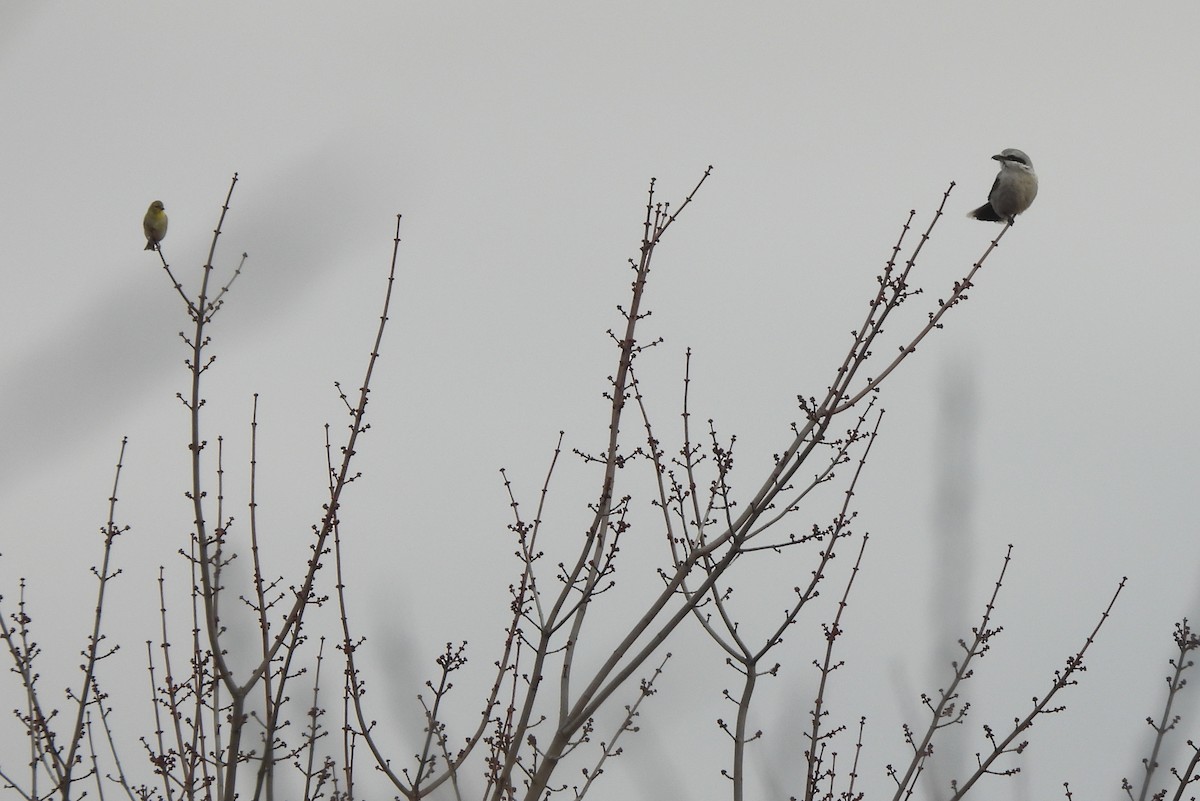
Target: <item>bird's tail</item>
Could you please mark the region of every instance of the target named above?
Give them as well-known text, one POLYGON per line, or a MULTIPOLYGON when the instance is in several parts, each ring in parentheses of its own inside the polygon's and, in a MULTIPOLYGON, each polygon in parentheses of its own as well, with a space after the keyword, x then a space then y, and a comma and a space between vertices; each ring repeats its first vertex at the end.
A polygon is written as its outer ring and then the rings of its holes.
POLYGON ((968 213, 968 217, 983 221, 1001 222, 1005 221, 996 212, 990 202, 968 213))

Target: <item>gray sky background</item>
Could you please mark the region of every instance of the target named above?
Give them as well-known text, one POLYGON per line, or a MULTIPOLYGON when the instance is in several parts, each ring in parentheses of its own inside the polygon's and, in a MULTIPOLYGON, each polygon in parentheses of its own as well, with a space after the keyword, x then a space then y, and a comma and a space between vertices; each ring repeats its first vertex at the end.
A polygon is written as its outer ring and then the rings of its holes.
MULTIPOLYGON (((150 200, 163 199, 171 219, 165 254, 193 287, 233 172, 240 174, 216 262, 226 277, 243 250, 251 257, 213 331, 217 360, 208 383, 208 439, 225 436, 227 507, 244 523, 251 394, 260 392, 259 517, 286 569, 299 562, 324 489, 322 424, 345 422, 332 382, 358 387, 379 310, 396 212, 403 213, 400 279, 346 521, 353 548, 352 597, 372 651, 372 698, 393 721, 399 759, 420 727, 412 699, 446 641, 470 640, 474 661, 457 700, 469 710, 482 695, 516 570, 499 467, 506 467, 530 512, 560 429, 567 449, 600 450, 608 419, 602 394, 616 355, 604 331, 619 324, 651 175, 663 200, 681 201, 710 163, 716 171, 658 252, 643 336, 666 339, 638 363, 663 439, 676 443, 684 349, 692 347, 693 413, 738 436, 740 488, 757 487, 798 416, 794 397, 823 391, 911 207, 922 230, 951 180, 958 182, 916 272, 927 293, 906 304, 879 359, 909 337, 1000 229, 963 217, 986 197, 1002 147, 1025 149, 1041 177, 1040 197, 989 260, 968 303, 884 387, 885 424, 859 491, 859 528, 873 534, 850 613, 832 712, 847 723, 870 718, 860 780, 875 798, 890 790, 882 766, 908 759, 898 723, 919 723, 917 696, 945 685, 949 669, 934 658, 979 615, 1009 542, 1017 546, 997 615, 1005 630, 967 690, 976 708, 959 734, 967 756, 984 746, 979 727, 1020 717, 1090 630, 1123 574, 1131 579, 1063 713, 1037 723, 1020 778, 990 780, 989 797, 1054 798, 1068 780, 1079 798, 1111 797, 1140 767, 1147 715, 1158 715, 1173 622, 1197 609, 1195 300, 1200 294, 1195 252, 1200 8, 1190 5, 908 3, 841 6, 662 2, 603 4, 310 4, 8 4, 0 14, 0 142, 6 155, 0 214, 5 305, 0 320, 0 498, 7 520, 0 571, 9 612, 18 576, 27 576, 44 639, 64 668, 45 667, 47 687, 72 679, 119 439, 129 437, 118 518, 133 527, 118 552, 126 572, 114 592, 126 648, 106 668, 139 677, 156 604, 155 566, 167 563, 183 598, 187 461, 181 303, 144 244, 139 222, 150 200), (939 492, 968 497, 965 519, 938 522, 939 492)), ((690 633, 671 646, 678 654, 600 796, 724 798, 725 740, 713 721, 732 716, 720 654, 690 633)), ((789 639, 788 666, 757 713, 768 738, 753 749, 765 797, 786 797, 803 747, 795 728, 811 695, 814 616, 789 639)), ((564 547, 585 528, 596 472, 565 458, 547 517, 564 547)), ((740 608, 746 620, 774 624, 808 562, 760 562, 740 608)), ((629 586, 652 586, 656 528, 630 549, 629 586)), ((643 510, 652 496, 645 465, 624 478, 643 510)), ((838 497, 830 491, 812 513, 827 520, 838 497)), ((141 678, 133 713, 149 715, 141 678)))

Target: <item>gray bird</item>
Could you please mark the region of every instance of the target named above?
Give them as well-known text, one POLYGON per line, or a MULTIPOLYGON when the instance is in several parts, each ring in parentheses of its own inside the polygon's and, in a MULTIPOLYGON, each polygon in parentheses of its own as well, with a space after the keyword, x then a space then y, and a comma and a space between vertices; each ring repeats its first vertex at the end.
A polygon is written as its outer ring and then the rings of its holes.
POLYGON ((1038 187, 1038 180, 1030 159, 1023 151, 1009 147, 991 158, 1000 162, 1001 168, 989 193, 988 202, 982 206, 970 212, 968 216, 979 220, 986 221, 1014 223, 1015 216, 1027 210, 1037 195, 1038 187))

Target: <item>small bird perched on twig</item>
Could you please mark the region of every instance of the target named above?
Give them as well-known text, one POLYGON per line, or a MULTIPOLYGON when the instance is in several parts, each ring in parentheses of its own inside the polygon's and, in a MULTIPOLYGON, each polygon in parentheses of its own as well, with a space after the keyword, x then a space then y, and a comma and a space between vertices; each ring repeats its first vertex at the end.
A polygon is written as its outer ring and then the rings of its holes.
POLYGON ((163 202, 155 199, 150 205, 143 221, 143 227, 147 242, 145 250, 155 250, 166 234, 168 225, 168 220, 163 202))
POLYGON ((989 193, 988 202, 982 206, 970 212, 968 216, 978 220, 987 221, 1014 223, 1016 215, 1020 214, 1030 207, 1038 192, 1038 180, 1028 156, 1021 150, 1010 148, 991 158, 1000 161, 1001 168, 989 193))

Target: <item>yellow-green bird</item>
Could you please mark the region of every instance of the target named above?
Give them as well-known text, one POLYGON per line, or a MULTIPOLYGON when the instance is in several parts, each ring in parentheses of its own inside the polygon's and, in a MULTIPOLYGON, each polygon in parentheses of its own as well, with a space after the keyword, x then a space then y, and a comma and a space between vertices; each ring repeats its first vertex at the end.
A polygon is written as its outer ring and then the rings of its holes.
POLYGON ((165 236, 167 232, 168 220, 163 202, 155 199, 150 205, 143 221, 143 227, 147 242, 145 250, 155 250, 160 242, 165 236))

